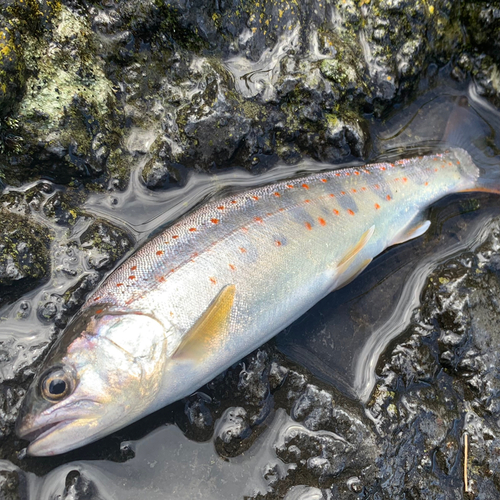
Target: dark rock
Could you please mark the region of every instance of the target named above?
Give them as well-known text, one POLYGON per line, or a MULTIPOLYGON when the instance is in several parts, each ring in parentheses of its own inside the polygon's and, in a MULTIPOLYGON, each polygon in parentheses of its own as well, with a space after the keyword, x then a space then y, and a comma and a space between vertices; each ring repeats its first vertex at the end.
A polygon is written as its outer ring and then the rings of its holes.
POLYGON ((103 220, 97 220, 92 222, 88 228, 80 237, 80 245, 88 253, 88 262, 90 267, 99 271, 103 271, 111 268, 132 246, 132 241, 129 235, 124 231, 103 220))
POLYGON ((62 500, 99 500, 104 498, 99 493, 96 485, 91 479, 82 474, 77 470, 72 470, 67 474, 65 487, 62 500))
POLYGON ((5 464, 2 464, 0 471, 0 497, 3 500, 22 500, 27 498, 27 488, 26 479, 23 472, 16 467, 12 466, 5 468, 5 464))
POLYGON ((385 450, 379 462, 381 480, 384 484, 384 498, 400 498, 400 495, 417 491, 427 498, 440 498, 446 494, 462 495, 462 468, 456 466, 463 452, 463 435, 469 435, 469 456, 474 457, 469 465, 470 484, 474 496, 489 498, 498 496, 496 473, 496 455, 500 440, 498 430, 489 423, 500 418, 500 378, 496 369, 500 347, 498 329, 500 271, 496 255, 500 247, 498 219, 492 223, 488 240, 477 249, 475 254, 465 253, 442 264, 432 273, 425 288, 421 313, 406 334, 407 340, 392 349, 389 359, 379 372, 382 378, 369 407, 381 430, 385 450))
POLYGON ((34 283, 47 275, 49 260, 48 250, 49 236, 46 229, 25 217, 5 212, 0 212, 2 231, 0 235, 0 285, 10 285, 20 280, 28 279, 34 283))

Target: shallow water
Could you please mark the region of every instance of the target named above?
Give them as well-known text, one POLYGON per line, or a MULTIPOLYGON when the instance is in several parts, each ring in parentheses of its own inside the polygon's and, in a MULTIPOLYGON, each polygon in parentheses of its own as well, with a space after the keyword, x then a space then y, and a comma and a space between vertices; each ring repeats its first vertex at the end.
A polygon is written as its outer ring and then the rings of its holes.
MULTIPOLYGON (((272 342, 292 360, 357 401, 367 402, 376 379, 375 369, 380 356, 391 342, 400 335, 411 321, 419 321, 415 314, 423 284, 430 271, 440 262, 463 249, 473 249, 482 242, 491 219, 500 213, 497 197, 485 194, 447 197, 432 208, 430 218, 433 224, 425 236, 386 251, 352 284, 329 295, 272 342)), ((7 457, 26 471, 26 497, 33 499, 53 498, 67 490, 68 474, 88 482, 99 498, 136 498, 140 493, 150 498, 227 498, 265 494, 272 478, 285 476, 292 464, 285 464, 275 452, 296 428, 313 433, 294 421, 284 410, 276 407, 265 420, 262 432, 247 451, 232 458, 221 457, 214 445, 215 437, 201 442, 188 439, 175 424, 168 410, 150 420, 145 435, 121 445, 122 456, 117 449, 127 430, 106 441, 104 455, 114 447, 110 455, 123 463, 102 459, 99 443, 65 456, 45 459, 24 459, 16 452, 23 446, 14 442, 12 456, 7 457)), ((39 210, 33 210, 33 215, 54 230, 55 237, 51 244, 52 266, 50 280, 0 311, 0 346, 12 356, 0 365, 1 382, 12 380, 20 370, 38 358, 57 330, 53 320, 62 306, 64 294, 85 275, 94 272, 88 261, 91 255, 72 246, 90 225, 92 219, 82 215, 70 229, 56 225, 39 210), (44 321, 42 311, 54 311, 44 321)), ((141 182, 139 164, 125 192, 93 193, 82 208, 89 214, 106 219, 126 230, 138 246, 156 232, 208 198, 312 171, 325 169, 326 165, 306 162, 292 167, 283 165, 257 176, 239 169, 213 174, 191 174, 185 186, 165 191, 149 191, 141 182)), ((463 89, 448 87, 427 94, 383 124, 372 123, 372 161, 381 155, 402 157, 417 146, 424 149, 435 147, 436 139, 442 137, 455 97, 463 93, 463 89)), ((500 115, 475 95, 471 86, 466 93, 478 120, 472 121, 461 136, 454 136, 454 141, 467 141, 478 164, 488 170, 498 165, 499 131, 500 115)), ((316 498, 318 488, 295 487, 286 498, 316 498)), ((237 418, 229 407, 215 425, 215 436, 220 434, 220 426, 237 418)), ((53 185, 53 190, 42 194, 42 205, 61 188, 53 185)), ((329 438, 340 443, 343 439, 330 432, 329 438)), ((182 412, 184 404, 179 402, 172 410, 182 412)), ((4 468, 16 469, 7 460, 4 468)))

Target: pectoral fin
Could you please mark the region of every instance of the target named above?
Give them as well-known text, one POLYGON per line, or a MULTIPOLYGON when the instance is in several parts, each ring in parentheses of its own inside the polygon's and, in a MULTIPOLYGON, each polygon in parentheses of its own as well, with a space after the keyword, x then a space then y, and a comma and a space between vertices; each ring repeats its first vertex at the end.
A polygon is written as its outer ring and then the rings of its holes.
POLYGON ((201 316, 187 333, 175 352, 172 356, 173 359, 189 359, 195 361, 199 361, 207 354, 222 345, 225 335, 227 335, 230 315, 233 305, 236 287, 233 283, 224 287, 201 316))
POLYGON ((419 222, 403 232, 397 235, 397 236, 391 243, 391 245, 399 244, 410 240, 418 237, 422 235, 426 232, 429 227, 431 223, 428 219, 425 221, 419 221, 419 222))

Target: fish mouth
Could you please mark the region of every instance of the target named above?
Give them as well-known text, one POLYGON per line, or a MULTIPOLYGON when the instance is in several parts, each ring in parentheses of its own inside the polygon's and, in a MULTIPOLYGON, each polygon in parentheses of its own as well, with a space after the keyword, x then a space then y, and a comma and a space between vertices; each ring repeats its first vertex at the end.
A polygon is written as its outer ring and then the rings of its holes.
POLYGON ((51 433, 62 428, 75 420, 76 419, 67 419, 66 419, 46 424, 33 429, 28 425, 22 426, 16 430, 17 433, 20 438, 25 440, 30 441, 30 446, 35 442, 42 439, 51 433))

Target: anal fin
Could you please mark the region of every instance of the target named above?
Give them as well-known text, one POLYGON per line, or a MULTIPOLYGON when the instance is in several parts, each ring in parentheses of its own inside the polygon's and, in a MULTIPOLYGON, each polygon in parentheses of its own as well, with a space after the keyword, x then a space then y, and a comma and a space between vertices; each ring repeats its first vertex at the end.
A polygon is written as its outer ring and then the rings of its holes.
POLYGON ((399 244, 410 240, 418 237, 424 234, 428 229, 431 223, 428 219, 424 221, 420 221, 416 224, 412 225, 409 229, 405 229, 403 232, 399 233, 396 237, 391 243, 391 245, 399 244))
POLYGON ((221 289, 219 293, 193 326, 186 334, 176 350, 172 356, 173 359, 188 359, 196 362, 201 360, 208 354, 214 350, 220 348, 228 331, 230 315, 233 306, 236 288, 234 284, 230 284, 221 289))

